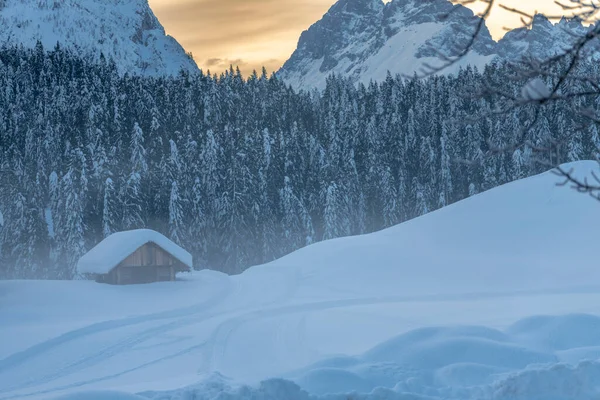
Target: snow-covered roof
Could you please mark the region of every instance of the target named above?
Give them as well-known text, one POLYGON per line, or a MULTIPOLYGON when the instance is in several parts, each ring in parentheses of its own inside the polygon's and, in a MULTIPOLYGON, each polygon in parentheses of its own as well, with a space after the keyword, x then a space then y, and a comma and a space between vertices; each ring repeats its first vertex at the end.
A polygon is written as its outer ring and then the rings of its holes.
POLYGON ((77 268, 78 272, 83 274, 87 273, 104 274, 108 273, 121 262, 143 245, 150 242, 154 243, 169 253, 188 267, 192 268, 192 255, 163 235, 155 231, 147 229, 134 230, 119 232, 111 235, 106 238, 88 252, 78 261, 77 268))

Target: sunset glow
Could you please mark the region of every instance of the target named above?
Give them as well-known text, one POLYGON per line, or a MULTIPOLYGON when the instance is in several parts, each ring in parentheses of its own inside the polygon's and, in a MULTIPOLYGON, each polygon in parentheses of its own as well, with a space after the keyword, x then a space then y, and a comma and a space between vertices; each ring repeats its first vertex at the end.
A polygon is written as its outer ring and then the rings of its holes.
MULTIPOLYGON (((203 69, 219 72, 227 68, 232 64, 239 67, 246 74, 254 69, 259 70, 264 66, 270 71, 275 71, 287 60, 295 48, 300 34, 323 15, 335 1, 331 0, 173 0, 150 0, 150 5, 170 35, 174 36, 187 50, 192 52, 197 63, 203 69)), ((506 27, 514 28, 520 25, 519 17, 497 8, 487 23, 495 39, 502 37, 506 27)), ((502 4, 523 9, 528 12, 543 11, 547 13, 559 14, 561 10, 550 0, 530 0, 526 2, 515 0, 504 0, 502 4)))

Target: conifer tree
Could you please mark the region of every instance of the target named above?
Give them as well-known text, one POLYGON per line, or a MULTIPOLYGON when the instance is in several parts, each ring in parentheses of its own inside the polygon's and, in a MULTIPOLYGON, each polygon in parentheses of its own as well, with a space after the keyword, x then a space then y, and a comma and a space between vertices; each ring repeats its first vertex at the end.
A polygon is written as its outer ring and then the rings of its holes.
POLYGON ((117 203, 116 192, 112 178, 107 178, 104 185, 104 190, 102 218, 102 229, 103 237, 107 237, 118 231, 117 226, 118 217, 117 214, 118 211, 116 201, 117 203))
POLYGON ((178 185, 176 181, 172 181, 169 204, 169 238, 179 244, 184 244, 184 226, 182 204, 182 199, 181 199, 178 185))
POLYGON ((123 210, 122 225, 125 230, 143 228, 145 224, 144 218, 143 183, 147 172, 146 153, 144 146, 144 139, 143 132, 138 123, 135 123, 132 133, 130 142, 131 154, 129 161, 131 166, 130 173, 124 177, 124 181, 122 186, 121 199, 123 206, 123 210))

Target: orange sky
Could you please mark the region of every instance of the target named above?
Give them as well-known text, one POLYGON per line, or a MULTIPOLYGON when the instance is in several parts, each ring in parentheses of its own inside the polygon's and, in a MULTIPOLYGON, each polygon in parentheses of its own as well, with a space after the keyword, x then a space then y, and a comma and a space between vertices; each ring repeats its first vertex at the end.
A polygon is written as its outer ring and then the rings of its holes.
MULTIPOLYGON (((295 48, 300 34, 323 15, 336 0, 149 0, 151 7, 169 34, 175 37, 187 50, 192 52, 196 61, 201 68, 219 72, 227 68, 231 64, 238 65, 245 74, 255 69, 259 70, 264 65, 270 71, 277 70, 289 57, 295 48)), ((505 26, 518 26, 519 20, 500 10, 496 10, 487 24, 496 38, 501 37, 505 26)), ((557 13, 553 0, 503 0, 506 5, 524 8, 528 11, 543 10, 557 13)))

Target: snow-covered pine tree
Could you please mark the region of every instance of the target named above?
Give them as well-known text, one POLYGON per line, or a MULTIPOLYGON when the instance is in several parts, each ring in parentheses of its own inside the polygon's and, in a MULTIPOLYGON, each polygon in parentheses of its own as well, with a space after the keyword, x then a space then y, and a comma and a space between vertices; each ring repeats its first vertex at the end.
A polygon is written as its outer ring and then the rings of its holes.
POLYGON ((172 180, 169 204, 169 221, 168 226, 170 239, 179 244, 183 244, 185 240, 184 232, 183 209, 183 203, 177 182, 172 180))
POLYGON ((145 205, 144 196, 144 181, 146 177, 148 167, 146 161, 146 152, 144 146, 144 139, 143 132, 138 123, 135 123, 132 131, 130 143, 130 149, 131 153, 129 158, 130 172, 123 177, 123 183, 121 187, 120 200, 122 207, 122 226, 124 230, 136 229, 145 227, 144 210, 145 205))
POLYGON ((117 221, 119 221, 117 201, 117 193, 112 178, 108 177, 104 184, 104 190, 102 214, 102 232, 104 238, 118 231, 117 221))
POLYGON ((64 211, 57 227, 57 239, 59 243, 59 261, 64 263, 68 268, 61 272, 61 278, 72 278, 77 276, 75 267, 77 260, 86 252, 85 237, 84 206, 84 200, 82 197, 83 182, 85 182, 82 174, 81 165, 76 162, 80 159, 80 149, 75 149, 71 151, 71 161, 67 173, 61 178, 60 187, 60 203, 64 211))
POLYGON ((382 197, 381 202, 383 206, 382 212, 384 227, 389 227, 399 222, 401 213, 400 206, 398 202, 398 195, 396 189, 396 184, 391 173, 391 169, 388 167, 383 169, 381 175, 380 192, 382 197))
POLYGON ((413 184, 416 189, 415 211, 415 215, 420 216, 428 213, 430 210, 427 203, 427 192, 424 186, 419 182, 418 182, 417 178, 413 178, 413 184))
POLYGON ((280 198, 282 219, 281 223, 282 227, 282 245, 281 250, 284 254, 312 243, 314 235, 311 218, 305 207, 299 198, 295 195, 292 183, 290 178, 286 176, 284 179, 284 186, 280 191, 280 198))
POLYGON ((453 193, 453 187, 451 165, 452 150, 449 143, 447 127, 446 123, 442 123, 442 133, 440 139, 440 179, 439 177, 440 187, 438 203, 438 207, 443 207, 449 204, 451 201, 453 193))
POLYGON ((268 128, 262 129, 262 147, 258 149, 256 165, 257 165, 257 192, 252 211, 253 215, 253 220, 258 230, 257 235, 260 235, 259 245, 262 250, 258 256, 259 260, 271 259, 281 254, 284 250, 279 247, 280 236, 277 231, 278 222, 276 220, 280 214, 273 212, 266 212, 266 210, 272 210, 271 198, 273 189, 270 184, 273 139, 270 134, 268 128))
POLYGON ((196 176, 191 192, 190 222, 187 224, 186 237, 189 243, 189 249, 193 254, 195 267, 204 266, 206 262, 208 246, 207 239, 207 216, 205 212, 205 201, 202 180, 196 176))
POLYGON ((336 183, 332 182, 327 187, 325 196, 324 221, 324 229, 323 240, 328 240, 333 238, 346 236, 350 234, 350 227, 349 220, 350 216, 347 212, 347 203, 344 194, 339 189, 336 183))

